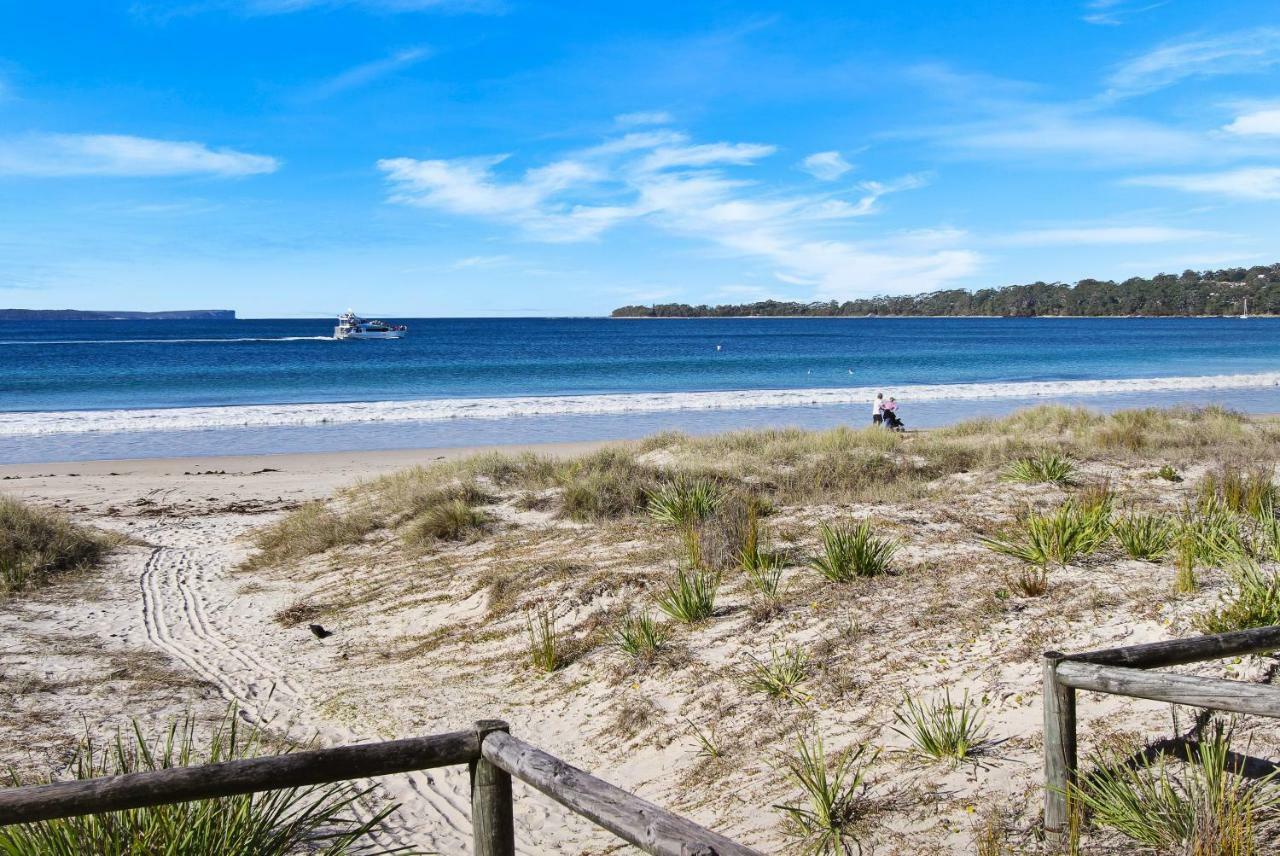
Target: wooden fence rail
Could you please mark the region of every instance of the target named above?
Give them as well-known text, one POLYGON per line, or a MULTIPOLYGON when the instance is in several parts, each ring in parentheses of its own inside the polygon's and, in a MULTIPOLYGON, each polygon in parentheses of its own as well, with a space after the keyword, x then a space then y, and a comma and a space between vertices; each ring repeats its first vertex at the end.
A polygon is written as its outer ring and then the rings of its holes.
POLYGON ((1280 688, 1235 681, 1144 671, 1208 660, 1280 650, 1280 625, 1261 628, 1198 637, 1073 654, 1050 651, 1043 654, 1044 690, 1045 832, 1052 838, 1060 838, 1065 832, 1069 819, 1068 793, 1077 776, 1076 690, 1093 691, 1226 711, 1280 718, 1280 688))
POLYGON ((474 852, 480 856, 514 856, 514 817, 511 777, 518 778, 617 836, 656 856, 757 856, 761 854, 597 778, 511 736, 506 722, 484 719, 471 730, 410 739, 356 745, 28 787, 0 789, 0 826, 294 787, 301 787, 462 764, 470 767, 474 852))

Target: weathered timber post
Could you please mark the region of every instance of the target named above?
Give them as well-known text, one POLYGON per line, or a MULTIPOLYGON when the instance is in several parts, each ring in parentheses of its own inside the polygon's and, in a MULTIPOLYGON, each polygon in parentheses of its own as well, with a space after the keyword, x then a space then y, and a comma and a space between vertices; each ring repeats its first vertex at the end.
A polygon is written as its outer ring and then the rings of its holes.
MULTIPOLYGON (((514 835, 512 782, 509 774, 481 757, 469 764, 472 802, 473 850, 475 856, 514 856, 514 835)), ((497 732, 509 732, 509 724, 500 720, 482 720, 475 723, 475 732, 481 747, 487 734, 497 732)))
POLYGON ((1076 729, 1076 690, 1062 683, 1057 677, 1057 667, 1065 655, 1055 651, 1046 651, 1043 656, 1044 763, 1045 776, 1044 821, 1046 838, 1055 842, 1063 841, 1069 822, 1069 786, 1075 782, 1077 762, 1076 729))

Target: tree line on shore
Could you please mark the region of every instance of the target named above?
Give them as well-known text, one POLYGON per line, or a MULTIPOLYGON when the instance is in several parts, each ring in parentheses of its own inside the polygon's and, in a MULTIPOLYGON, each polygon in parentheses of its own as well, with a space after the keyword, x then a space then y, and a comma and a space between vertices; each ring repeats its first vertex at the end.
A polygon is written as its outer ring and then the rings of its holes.
POLYGON ((1156 275, 1150 278, 1134 277, 1121 282, 1084 279, 1073 284, 1040 282, 971 291, 954 289, 912 295, 882 296, 843 301, 800 302, 769 300, 746 304, 696 305, 677 303, 623 306, 611 312, 614 317, 843 316, 889 315, 894 316, 1174 316, 1235 315, 1244 313, 1246 299, 1249 314, 1280 315, 1280 263, 1270 265, 1156 275))

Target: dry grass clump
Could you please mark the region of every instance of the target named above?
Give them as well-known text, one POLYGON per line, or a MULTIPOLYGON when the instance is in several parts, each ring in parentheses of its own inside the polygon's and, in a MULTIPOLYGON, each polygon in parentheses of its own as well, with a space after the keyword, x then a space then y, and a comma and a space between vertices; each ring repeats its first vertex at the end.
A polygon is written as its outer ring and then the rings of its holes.
POLYGON ((360 543, 371 532, 378 528, 377 519, 367 509, 358 508, 342 513, 335 512, 322 501, 311 501, 300 506, 275 523, 254 533, 252 542, 259 551, 245 562, 245 568, 270 567, 321 553, 338 546, 360 543))
POLYGON ((461 498, 454 498, 433 506, 420 514, 409 523, 403 534, 404 541, 411 546, 426 546, 438 541, 460 541, 485 532, 490 524, 490 517, 461 498))
POLYGON ((1196 488, 1200 504, 1211 504, 1216 501, 1232 512, 1256 517, 1273 516, 1277 503, 1277 488, 1272 482, 1274 468, 1270 466, 1255 466, 1247 470, 1237 466, 1225 465, 1217 470, 1206 473, 1196 488))
POLYGON ((37 509, 11 498, 0 496, 0 596, 42 586, 55 576, 88 568, 95 564, 119 540, 108 534, 76 525, 59 513, 37 509))
POLYGON ((560 515, 569 519, 586 522, 614 519, 632 515, 647 507, 650 496, 660 487, 661 475, 655 468, 639 463, 632 451, 618 448, 606 448, 585 457, 563 464, 556 477, 562 490, 560 515))

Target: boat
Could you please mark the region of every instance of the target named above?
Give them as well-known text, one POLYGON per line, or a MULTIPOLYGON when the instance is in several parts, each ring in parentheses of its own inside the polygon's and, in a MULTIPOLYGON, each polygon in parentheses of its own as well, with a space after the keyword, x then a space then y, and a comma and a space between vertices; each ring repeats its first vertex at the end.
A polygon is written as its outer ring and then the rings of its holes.
POLYGON ((409 329, 403 325, 392 325, 382 321, 361 319, 351 310, 338 316, 338 324, 334 330, 334 338, 338 340, 353 339, 398 339, 404 337, 409 329))

